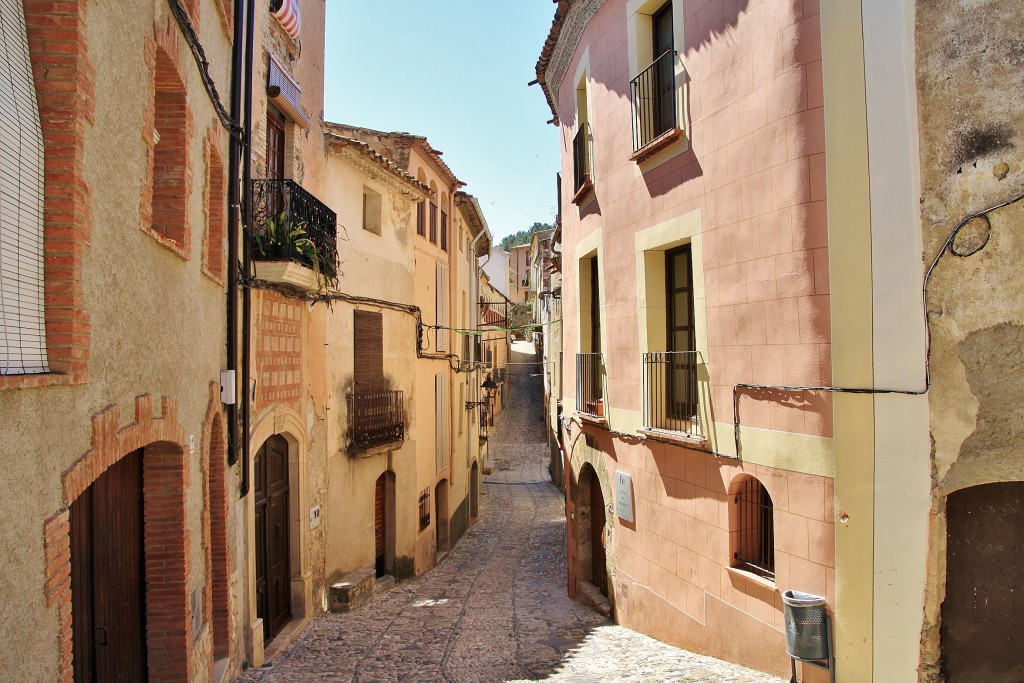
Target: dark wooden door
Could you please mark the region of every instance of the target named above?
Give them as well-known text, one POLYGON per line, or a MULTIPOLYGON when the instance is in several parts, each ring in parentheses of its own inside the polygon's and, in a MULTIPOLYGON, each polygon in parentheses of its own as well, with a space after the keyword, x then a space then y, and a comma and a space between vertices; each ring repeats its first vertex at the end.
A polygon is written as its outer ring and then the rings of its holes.
POLYGON ((279 180, 284 178, 285 146, 285 127, 283 114, 270 107, 267 118, 267 178, 279 180))
POLYGON ((71 542, 73 657, 75 683, 145 681, 147 676, 145 617, 145 578, 143 520, 142 451, 135 451, 112 466, 70 506, 71 542))
POLYGON ((1008 482, 978 486, 955 492, 949 496, 947 508, 947 561, 946 596, 942 608, 942 667, 945 680, 954 683, 977 683, 999 681, 1024 681, 1024 600, 1021 596, 1024 585, 1024 482, 1008 482))
POLYGON ((599 482, 595 476, 591 478, 590 489, 592 566, 593 583, 603 595, 608 596, 607 562, 605 545, 605 527, 606 523, 605 506, 599 482))
POLYGON ((382 577, 386 572, 386 526, 387 522, 385 509, 385 484, 386 474, 382 474, 376 481, 375 492, 375 555, 376 577, 382 577))
POLYGON ((257 453, 254 463, 255 497, 256 566, 257 616, 263 619, 265 642, 269 643, 291 619, 288 509, 289 505, 288 454, 287 440, 275 434, 267 440, 257 453))
POLYGON ((665 55, 673 51, 673 36, 672 5, 670 1, 652 16, 654 60, 658 60, 654 72, 656 101, 655 106, 654 136, 658 135, 676 126, 675 119, 675 88, 674 57, 665 55))
POLYGON ((697 364, 695 338, 693 282, 691 245, 687 244, 666 253, 668 325, 667 350, 674 353, 669 357, 669 398, 668 413, 670 417, 689 419, 697 414, 697 364))

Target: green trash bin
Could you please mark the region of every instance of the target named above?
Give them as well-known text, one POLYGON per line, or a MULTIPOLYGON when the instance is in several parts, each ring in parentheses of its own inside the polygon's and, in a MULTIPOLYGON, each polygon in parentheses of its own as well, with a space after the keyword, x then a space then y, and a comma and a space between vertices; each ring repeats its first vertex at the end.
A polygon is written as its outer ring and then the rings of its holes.
POLYGON ((824 660, 829 658, 829 649, 826 619, 825 597, 793 590, 787 590, 782 593, 787 639, 787 651, 791 658, 806 660, 824 660))

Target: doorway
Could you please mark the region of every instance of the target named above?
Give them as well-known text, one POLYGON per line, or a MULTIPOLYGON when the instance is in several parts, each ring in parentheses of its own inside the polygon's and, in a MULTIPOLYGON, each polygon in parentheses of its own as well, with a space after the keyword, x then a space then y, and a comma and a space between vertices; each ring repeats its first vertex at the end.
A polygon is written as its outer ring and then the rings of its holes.
POLYGON ((374 515, 375 519, 375 567, 376 577, 379 578, 393 571, 395 556, 395 485, 394 474, 387 470, 378 477, 375 487, 374 515))
POLYGON ((941 632, 942 668, 945 680, 960 683, 1024 680, 1024 651, 1019 646, 1024 640, 1024 612, 1021 608, 1020 588, 1024 585, 1024 482, 1002 482, 972 487, 951 493, 947 500, 947 539, 946 596, 942 606, 941 632))
POLYGON ((436 536, 436 548, 438 552, 448 551, 449 547, 448 506, 448 481, 445 479, 437 484, 435 491, 435 514, 436 536))
POLYGON ((70 505, 70 531, 74 681, 78 683, 111 680, 139 681, 147 679, 146 610, 143 507, 143 459, 141 449, 127 455, 114 464, 70 505))
POLYGON ((579 521, 577 529, 578 557, 580 570, 579 577, 593 584, 607 598, 608 596, 607 556, 605 547, 606 529, 606 517, 604 500, 599 479, 592 465, 587 464, 581 469, 577 494, 577 516, 579 521))
POLYGON ((253 465, 253 474, 255 482, 256 586, 257 616, 263 620, 264 642, 269 643, 292 618, 290 581, 289 486, 288 442, 280 435, 272 435, 258 450, 253 465))

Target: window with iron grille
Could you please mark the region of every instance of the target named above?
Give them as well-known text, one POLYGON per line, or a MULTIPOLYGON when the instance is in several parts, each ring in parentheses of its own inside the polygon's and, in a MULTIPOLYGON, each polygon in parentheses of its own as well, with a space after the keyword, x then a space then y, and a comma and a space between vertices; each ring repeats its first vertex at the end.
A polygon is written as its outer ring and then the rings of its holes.
POLYGON ((430 512, 430 489, 429 487, 422 490, 419 499, 419 530, 424 530, 429 526, 431 517, 430 512))
POLYGON ((733 548, 733 566, 753 573, 774 581, 775 573, 774 540, 774 513, 772 500, 762 483, 755 478, 746 478, 733 488, 733 502, 735 509, 732 532, 733 548))
POLYGON ((416 227, 417 235, 426 237, 426 201, 422 201, 417 204, 416 211, 416 227))

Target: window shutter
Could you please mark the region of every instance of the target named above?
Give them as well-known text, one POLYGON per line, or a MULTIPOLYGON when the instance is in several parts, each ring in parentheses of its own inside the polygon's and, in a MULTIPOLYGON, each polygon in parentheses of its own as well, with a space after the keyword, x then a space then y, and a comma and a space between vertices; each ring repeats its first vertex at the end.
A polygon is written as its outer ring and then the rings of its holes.
MULTIPOLYGON (((436 319, 439 326, 445 327, 449 326, 448 271, 444 265, 436 263, 436 319)), ((438 352, 449 353, 449 342, 450 332, 446 329, 438 329, 436 336, 436 347, 438 352)))
POLYGON ((435 435, 436 470, 438 474, 449 466, 449 408, 447 374, 436 374, 435 379, 435 414, 436 418, 435 435))
POLYGON ((43 255, 43 143, 28 47, 22 3, 15 0, 0 0, 0 28, 5 38, 0 48, 0 76, 6 85, 0 92, 0 109, 5 113, 0 118, 0 375, 40 373, 48 372, 45 343, 43 255))
POLYGON ((354 315, 354 393, 362 394, 383 391, 384 387, 382 325, 382 314, 356 310, 354 315))

